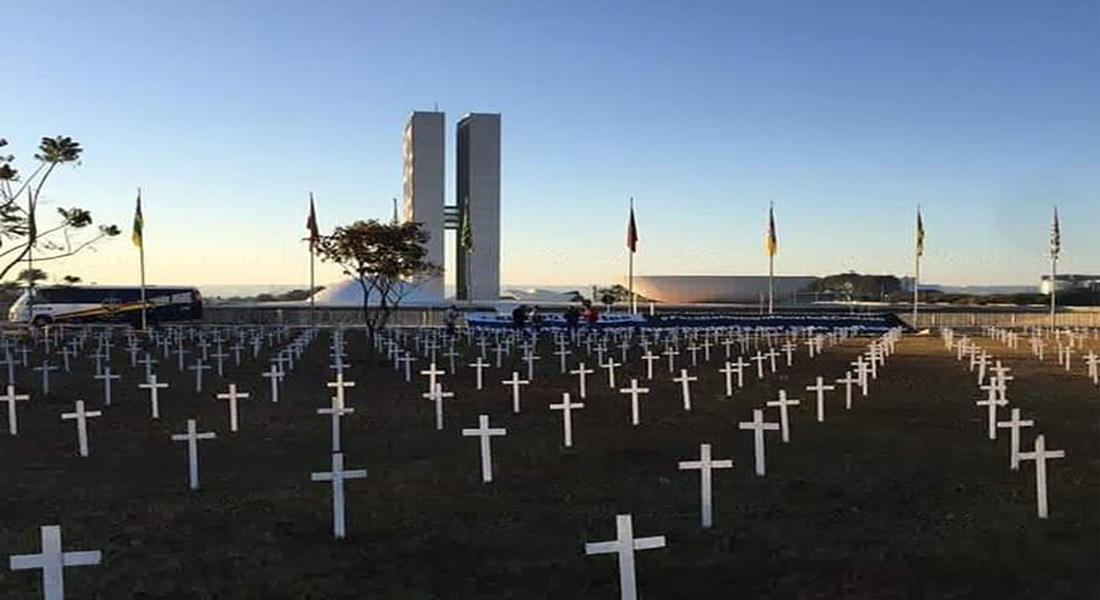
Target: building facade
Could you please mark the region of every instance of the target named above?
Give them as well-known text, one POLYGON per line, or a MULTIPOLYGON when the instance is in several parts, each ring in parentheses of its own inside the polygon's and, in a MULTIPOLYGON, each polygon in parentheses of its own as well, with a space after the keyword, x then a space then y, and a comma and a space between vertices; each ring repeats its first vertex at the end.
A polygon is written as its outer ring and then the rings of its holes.
POLYGON ((499 114, 469 113, 458 122, 456 144, 456 204, 459 220, 466 218, 470 220, 472 248, 463 248, 463 235, 456 236, 456 266, 457 298, 465 300, 496 301, 500 295, 500 202, 501 180, 501 120, 499 114))
MULTIPOLYGON (((406 123, 403 138, 403 222, 414 221, 422 223, 424 229, 429 235, 426 260, 443 268, 445 258, 444 251, 445 139, 444 114, 440 112, 414 112, 406 123)), ((444 293, 444 279, 441 275, 424 278, 419 284, 420 291, 426 296, 442 300, 444 293)))

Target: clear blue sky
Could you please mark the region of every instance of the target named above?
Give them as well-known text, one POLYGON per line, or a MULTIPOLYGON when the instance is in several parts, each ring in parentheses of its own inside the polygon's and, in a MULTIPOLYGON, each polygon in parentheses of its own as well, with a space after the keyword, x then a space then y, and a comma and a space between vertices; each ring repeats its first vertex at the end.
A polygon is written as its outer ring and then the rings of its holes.
MULTIPOLYGON (((820 275, 848 270, 905 275, 912 269, 915 204, 922 203, 927 234, 922 279, 949 284, 1034 283, 1045 270, 1051 210, 1056 203, 1062 213, 1063 273, 1100 270, 1100 1, 736 1, 642 2, 592 1, 301 1, 17 0, 4 8, 5 90, 0 96, 0 133, 25 160, 42 135, 70 134, 87 147, 82 166, 61 171, 48 191, 51 203, 86 205, 100 219, 124 226, 125 236, 52 270, 55 277, 72 272, 98 282, 136 282, 136 251, 128 241, 136 185, 144 188, 148 273, 153 283, 294 283, 307 281, 308 259, 302 243, 309 190, 315 191, 322 229, 367 217, 387 218, 401 189, 401 130, 411 110, 447 111, 451 149, 456 118, 469 111, 503 113, 503 279, 505 283, 578 284, 611 282, 625 275, 627 199, 634 195, 640 232, 637 274, 753 274, 767 271, 763 245, 768 202, 775 201, 779 235, 778 273, 820 275)), ((320 271, 320 282, 337 278, 328 266, 320 271)))

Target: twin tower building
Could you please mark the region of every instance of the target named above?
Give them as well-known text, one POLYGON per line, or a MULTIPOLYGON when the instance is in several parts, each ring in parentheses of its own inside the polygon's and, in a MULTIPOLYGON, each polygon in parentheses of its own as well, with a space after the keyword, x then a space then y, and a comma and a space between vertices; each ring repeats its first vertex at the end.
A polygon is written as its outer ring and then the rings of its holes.
MULTIPOLYGON (((430 237, 427 243, 427 260, 441 266, 445 265, 445 229, 455 230, 456 298, 462 300, 496 301, 500 294, 500 189, 501 127, 499 114, 469 113, 457 122, 455 203, 449 206, 445 201, 445 118, 443 112, 414 112, 405 126, 403 141, 403 220, 421 222, 430 237), (469 219, 468 231, 463 231, 462 219, 469 219)), ((444 284, 441 276, 422 281, 420 291, 424 297, 443 300, 444 284)))

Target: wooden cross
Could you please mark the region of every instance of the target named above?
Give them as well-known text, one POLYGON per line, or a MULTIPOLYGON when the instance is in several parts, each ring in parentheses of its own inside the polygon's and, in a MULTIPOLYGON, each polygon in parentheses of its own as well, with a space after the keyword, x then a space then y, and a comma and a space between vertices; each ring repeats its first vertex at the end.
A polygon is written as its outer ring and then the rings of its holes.
POLYGON ((653 354, 647 349, 641 358, 646 362, 647 380, 653 380, 653 362, 660 360, 659 356, 653 354))
POLYGON ((846 410, 850 410, 852 403, 852 384, 858 384, 861 380, 857 377, 853 378, 852 371, 847 371, 844 378, 834 380, 836 383, 841 383, 845 384, 845 402, 846 410))
POLYGON ((988 391, 987 400, 974 402, 979 406, 987 406, 987 429, 989 440, 996 440, 996 433, 997 407, 1008 404, 1007 400, 1002 400, 997 397, 997 386, 992 385, 986 386, 979 386, 983 389, 988 391))
POLYGON ((279 366, 272 362, 269 367, 268 371, 262 373, 261 377, 268 379, 270 383, 271 399, 272 403, 277 403, 279 400, 279 384, 281 383, 284 373, 279 366))
POLYGON ((673 378, 673 381, 681 384, 681 391, 683 404, 683 408, 686 412, 691 410, 691 392, 690 383, 698 380, 698 377, 689 376, 687 369, 681 369, 681 373, 679 377, 673 378))
POLYGON ((505 436, 508 432, 503 428, 489 428, 489 415, 482 413, 479 417, 479 428, 463 428, 462 435, 468 437, 480 437, 481 471, 483 482, 487 483, 492 481, 491 447, 490 442, 492 436, 505 436))
POLYGON ((824 378, 819 375, 816 379, 816 384, 805 388, 808 391, 812 391, 816 393, 817 419, 818 422, 824 422, 825 416, 824 392, 834 390, 835 386, 824 384, 824 378))
POLYGON ((1019 454, 1019 460, 1034 460, 1036 464, 1036 478, 1037 510, 1039 518, 1048 518, 1047 478, 1046 460, 1064 458, 1067 454, 1062 450, 1047 450, 1045 444, 1045 436, 1040 434, 1036 437, 1034 451, 1019 454))
POLYGON ((9 384, 6 387, 6 394, 0 397, 0 401, 6 401, 8 404, 8 415, 9 433, 14 436, 18 434, 18 428, 16 406, 16 401, 29 401, 30 397, 28 394, 15 394, 15 385, 9 384))
POLYGON ((311 473, 311 481, 318 482, 328 481, 332 482, 333 504, 333 531, 335 539, 343 539, 346 535, 344 490, 344 481, 349 479, 366 478, 368 473, 365 469, 353 470, 345 470, 343 454, 338 452, 332 454, 332 466, 330 472, 321 472, 311 473))
POLYGON ((215 398, 229 401, 230 428, 232 432, 238 432, 238 412, 237 401, 240 399, 248 399, 251 395, 246 392, 238 392, 236 384, 228 384, 228 391, 224 393, 218 393, 215 398))
POLYGON ((344 389, 346 388, 355 387, 355 381, 345 381, 342 372, 338 372, 335 381, 329 382, 326 383, 326 387, 336 389, 336 398, 338 398, 339 403, 342 407, 345 402, 344 389))
POLYGON ((631 387, 619 389, 619 393, 630 394, 631 398, 631 421, 633 426, 639 425, 640 421, 639 394, 646 394, 650 392, 649 388, 640 388, 637 384, 637 379, 631 378, 631 387))
POLYGON ((429 391, 435 388, 437 381, 437 376, 445 374, 445 371, 436 369, 436 364, 434 361, 430 363, 429 369, 419 372, 419 374, 429 376, 429 391))
POLYGON ((622 366, 621 363, 616 363, 613 359, 609 357, 607 363, 601 363, 600 366, 608 370, 608 386, 613 389, 616 387, 615 368, 622 366))
POLYGON ((38 554, 14 555, 9 558, 9 565, 12 570, 42 569, 42 587, 44 600, 65 600, 64 588, 63 567, 98 565, 101 561, 101 551, 62 552, 61 528, 58 524, 40 527, 42 552, 38 554))
POLYGON ((1011 419, 1008 421, 997 422, 997 428, 1006 428, 1010 430, 1010 470, 1019 470, 1020 452, 1020 429, 1024 427, 1030 427, 1034 426, 1034 420, 1020 420, 1020 408, 1013 408, 1011 412, 1011 419))
POLYGON ((570 373, 578 376, 579 382, 579 395, 581 399, 586 399, 586 376, 595 372, 594 370, 585 368, 585 362, 579 363, 578 369, 571 370, 570 373))
POLYGON ((217 433, 211 432, 197 433, 196 419, 188 419, 188 430, 186 434, 171 434, 171 440, 176 441, 185 441, 188 443, 189 487, 192 490, 198 490, 199 484, 198 440, 215 439, 217 433))
POLYGON ((766 472, 765 467, 765 443, 764 432, 768 430, 780 430, 780 424, 763 422, 763 409, 753 409, 753 421, 747 422, 739 422, 738 425, 740 430, 753 430, 754 436, 755 472, 757 476, 764 476, 766 472))
POLYGON ((620 580, 620 600, 637 600, 635 561, 635 551, 666 547, 666 540, 664 536, 657 536, 645 538, 635 538, 633 533, 632 518, 631 514, 621 514, 616 516, 616 539, 611 541, 588 543, 584 544, 586 555, 603 554, 617 554, 620 580))
POLYGON ((483 370, 490 365, 484 361, 480 355, 475 362, 467 365, 467 366, 475 369, 476 375, 476 390, 483 390, 483 370))
POLYGON ((772 407, 778 407, 780 416, 780 425, 783 442, 789 443, 790 439, 789 432, 789 416, 788 407, 800 405, 800 401, 796 399, 788 399, 785 390, 778 390, 778 399, 773 401, 767 401, 765 406, 772 407))
POLYGON ((767 360, 767 356, 761 352, 757 351, 756 355, 750 358, 750 360, 756 363, 757 371, 758 375, 758 379, 762 379, 764 376, 764 361, 767 360))
POLYGON ((517 371, 513 371, 511 379, 502 381, 502 384, 511 386, 512 390, 513 410, 514 414, 519 414, 521 409, 520 402, 520 386, 529 384, 530 380, 520 380, 517 371))
POLYGON ((345 407, 343 399, 339 394, 331 398, 331 406, 326 408, 320 408, 315 411, 319 414, 327 414, 331 415, 331 432, 332 452, 341 452, 341 417, 346 414, 352 414, 355 412, 354 408, 345 407))
POLYGON ((77 423, 78 443, 79 455, 82 457, 87 457, 89 453, 87 426, 87 419, 102 416, 102 411, 85 411, 85 405, 83 400, 76 400, 75 405, 75 412, 69 413, 63 413, 61 416, 62 420, 71 420, 75 419, 77 423))
POLYGON ((700 444, 700 460, 688 461, 680 461, 678 465, 680 470, 699 470, 701 478, 701 524, 704 529, 712 528, 713 522, 712 499, 712 469, 730 469, 734 466, 731 459, 713 460, 711 454, 711 444, 700 444))
POLYGON ((151 416, 152 419, 159 419, 159 389, 168 388, 169 383, 159 383, 155 374, 148 376, 146 383, 142 383, 138 385, 139 389, 148 389, 150 394, 151 416))
POLYGON ((563 411, 562 415, 563 421, 563 442, 565 447, 569 448, 573 446, 572 427, 572 411, 576 409, 584 409, 584 403, 572 403, 569 392, 562 393, 562 402, 557 404, 552 403, 548 406, 552 410, 559 410, 563 411))

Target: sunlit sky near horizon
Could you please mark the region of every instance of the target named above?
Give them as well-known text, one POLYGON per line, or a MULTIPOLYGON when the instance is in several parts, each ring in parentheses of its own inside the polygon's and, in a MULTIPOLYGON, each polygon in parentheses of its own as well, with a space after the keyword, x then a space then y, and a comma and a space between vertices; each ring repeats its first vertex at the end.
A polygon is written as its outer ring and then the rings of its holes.
MULTIPOLYGON (((292 284, 309 282, 304 236, 309 192, 315 193, 322 230, 363 218, 388 218, 401 191, 401 132, 411 111, 438 108, 448 114, 448 200, 453 202, 453 124, 466 112, 502 113, 502 282, 551 285, 608 283, 625 277, 627 201, 634 196, 640 236, 636 274, 765 274, 764 236, 769 202, 774 202, 779 236, 778 274, 821 275, 851 270, 909 276, 913 267, 915 206, 921 204, 927 236, 921 280, 947 284, 1032 284, 1050 268, 1047 254, 1052 207, 1059 206, 1062 229, 1061 272, 1100 272, 1100 1, 851 1, 463 2, 19 0, 5 6, 5 92, 0 95, 0 133, 26 173, 40 136, 71 135, 86 148, 81 166, 59 170, 44 196, 50 206, 84 205, 101 222, 118 223, 125 233, 88 254, 44 267, 56 278, 69 273, 100 283, 137 283, 137 251, 128 240, 137 186, 143 187, 147 272, 150 284, 292 284)), ((340 278, 336 267, 319 265, 318 284, 340 278)))

